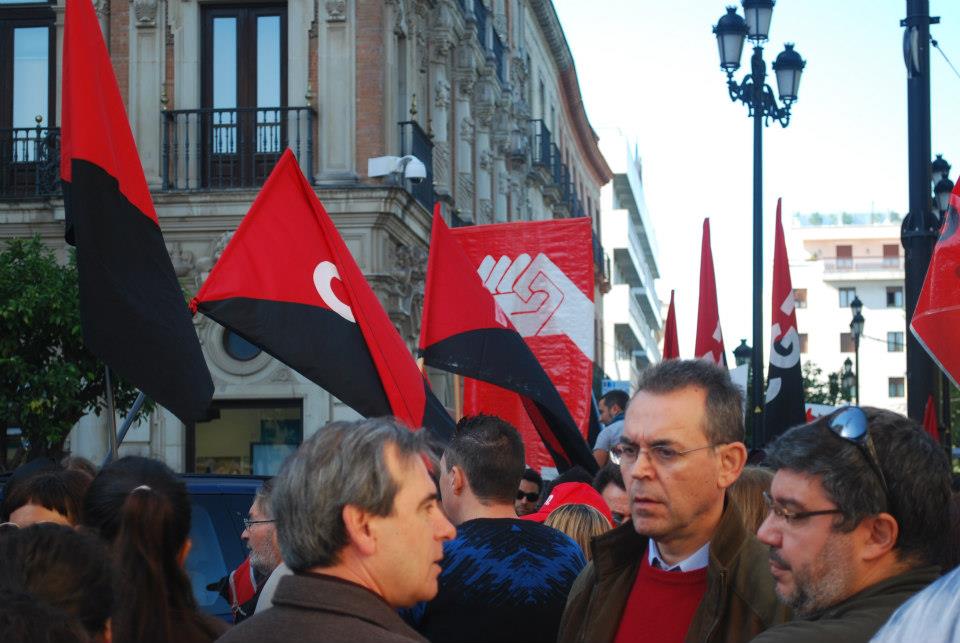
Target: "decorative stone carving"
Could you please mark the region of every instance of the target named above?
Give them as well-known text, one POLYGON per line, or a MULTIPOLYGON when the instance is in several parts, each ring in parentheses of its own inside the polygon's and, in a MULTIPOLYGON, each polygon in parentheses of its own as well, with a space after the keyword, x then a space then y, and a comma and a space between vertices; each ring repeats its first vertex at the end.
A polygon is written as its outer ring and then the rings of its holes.
POLYGON ((433 154, 433 176, 436 189, 449 190, 450 147, 448 141, 438 141, 434 143, 433 154))
POLYGON ((138 27, 155 27, 158 9, 158 0, 133 0, 135 20, 138 27))
POLYGON ((478 204, 479 214, 479 223, 484 224, 493 222, 493 205, 491 199, 480 199, 478 204))
POLYGON ((481 150, 479 157, 479 165, 482 170, 487 171, 491 169, 493 161, 493 157, 492 153, 488 150, 481 150))
POLYGON ((424 292, 427 261, 427 251, 424 247, 402 244, 397 244, 392 248, 391 259, 392 271, 382 280, 388 303, 387 309, 392 321, 406 342, 411 345, 417 342, 419 335, 424 292))
POLYGON ((437 80, 434 91, 434 104, 437 109, 448 109, 450 105, 450 97, 451 87, 449 82, 442 78, 437 80))
POLYGON ((457 80, 457 87, 458 95, 463 97, 464 99, 469 100, 472 96, 476 80, 474 75, 472 73, 461 75, 457 80))
POLYGON ((346 0, 328 0, 325 4, 327 15, 327 22, 346 22, 346 0))
POLYGON ((473 141, 475 134, 475 125, 473 120, 469 117, 465 117, 461 120, 459 132, 461 139, 468 141, 473 141))
POLYGON ((93 0, 94 9, 98 17, 103 17, 109 14, 110 0, 93 0))
POLYGON ((458 174, 458 181, 457 186, 458 190, 457 195, 458 204, 462 209, 467 210, 472 209, 472 199, 474 188, 474 178, 472 173, 468 172, 462 172, 458 174))
POLYGON ((180 242, 174 243, 170 253, 171 260, 176 276, 181 279, 189 275, 196 265, 195 257, 193 253, 183 249, 180 242))
POLYGON ((268 381, 281 383, 294 381, 290 369, 284 366, 278 366, 271 374, 268 381))
POLYGON ((234 233, 234 231, 227 231, 218 236, 211 244, 207 255, 201 257, 196 260, 195 265, 197 270, 196 277, 196 286, 199 288, 206 279, 213 267, 219 259, 234 233))

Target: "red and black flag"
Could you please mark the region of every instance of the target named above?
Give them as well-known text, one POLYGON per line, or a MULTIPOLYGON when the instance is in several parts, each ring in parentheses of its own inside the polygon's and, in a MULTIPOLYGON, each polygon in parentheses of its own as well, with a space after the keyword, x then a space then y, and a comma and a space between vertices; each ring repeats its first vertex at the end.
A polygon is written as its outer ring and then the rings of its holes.
POLYGON ((772 290, 771 343, 766 396, 764 411, 764 428, 763 443, 767 443, 791 427, 805 423, 806 418, 803 383, 800 360, 801 350, 796 318, 795 303, 781 218, 781 203, 778 198, 776 219, 772 290))
POLYGON ((662 360, 676 359, 680 358, 676 319, 674 296, 674 291, 671 289, 671 296, 664 328, 664 345, 662 355, 662 360))
POLYGON ((192 309, 200 311, 305 376, 366 417, 393 415, 412 428, 424 426, 443 439, 451 434, 455 423, 431 391, 412 356, 299 167, 292 151, 285 151, 191 305, 192 309))
POLYGON ((518 393, 531 420, 560 471, 578 465, 593 473, 598 467, 587 444, 553 383, 524 340, 484 286, 475 268, 444 222, 437 203, 434 212, 420 342, 420 352, 426 364, 486 382, 518 393))
POLYGON ((187 423, 205 416, 214 389, 184 297, 168 255, 104 41, 90 0, 69 0, 66 9, 62 78, 62 134, 61 169, 66 217, 66 240, 76 246, 81 319, 85 345, 115 372, 187 423))
POLYGON ((700 287, 697 330, 695 348, 695 357, 709 360, 721 366, 726 366, 726 358, 720 322, 716 284, 710 237, 709 218, 704 218, 701 254, 700 287))

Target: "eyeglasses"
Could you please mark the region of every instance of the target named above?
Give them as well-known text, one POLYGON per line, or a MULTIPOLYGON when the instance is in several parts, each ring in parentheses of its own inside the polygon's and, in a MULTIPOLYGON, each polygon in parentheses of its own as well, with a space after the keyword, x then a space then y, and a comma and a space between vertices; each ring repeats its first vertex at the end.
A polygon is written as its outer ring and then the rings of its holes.
POLYGON ((275 522, 275 519, 254 520, 247 518, 242 518, 245 529, 250 529, 252 525, 271 523, 275 522))
POLYGON ((855 406, 850 406, 837 413, 830 421, 828 427, 837 436, 856 445, 867 461, 879 480, 887 502, 888 510, 893 510, 893 504, 887 483, 883 474, 876 451, 868 430, 868 420, 863 410, 855 406))
POLYGON ((526 493, 518 490, 516 498, 518 500, 523 500, 524 498, 529 502, 536 502, 539 498, 539 493, 530 492, 526 493))
POLYGON ((840 509, 794 512, 787 509, 781 504, 774 500, 766 490, 762 494, 765 502, 770 513, 783 520, 788 524, 793 524, 814 516, 820 515, 839 514, 844 513, 840 509))
POLYGON ((633 443, 624 442, 615 446, 610 453, 610 460, 617 465, 629 465, 635 462, 642 453, 646 453, 652 462, 661 465, 669 465, 676 462, 682 456, 698 451, 714 447, 718 445, 711 444, 681 451, 666 445, 655 445, 645 449, 633 443))

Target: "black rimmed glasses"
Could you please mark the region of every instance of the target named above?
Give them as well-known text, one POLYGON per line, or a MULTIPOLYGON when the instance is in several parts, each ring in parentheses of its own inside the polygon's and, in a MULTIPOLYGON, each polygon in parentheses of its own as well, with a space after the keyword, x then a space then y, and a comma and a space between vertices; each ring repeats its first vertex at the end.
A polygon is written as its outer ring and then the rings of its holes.
POLYGON ((795 512, 790 510, 772 498, 768 492, 764 491, 762 495, 769 512, 788 524, 793 524, 814 516, 822 515, 839 514, 844 513, 839 508, 827 510, 805 511, 795 512))
POLYGON ((242 519, 245 529, 250 529, 254 525, 260 524, 271 523, 275 522, 275 519, 254 520, 249 518, 244 517, 242 519))
POLYGON ((525 499, 529 502, 536 502, 539 498, 539 493, 535 492, 528 492, 518 491, 516 497, 517 501, 525 499))
POLYGON ((828 426, 832 433, 843 439, 856 445, 875 473, 881 484, 887 503, 888 510, 892 511, 894 507, 886 480, 883 474, 876 451, 868 430, 868 420, 863 410, 856 406, 850 406, 836 413, 831 419, 828 426))

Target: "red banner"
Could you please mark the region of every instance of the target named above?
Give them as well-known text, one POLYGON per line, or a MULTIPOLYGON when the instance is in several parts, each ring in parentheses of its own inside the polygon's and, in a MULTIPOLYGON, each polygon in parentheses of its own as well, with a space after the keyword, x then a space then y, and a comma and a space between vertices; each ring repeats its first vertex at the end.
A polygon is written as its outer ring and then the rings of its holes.
MULTIPOLYGON (((523 337, 551 379, 584 437, 588 430, 594 354, 594 275, 591 220, 585 218, 513 223, 459 228, 452 231, 500 307, 523 337)), ((543 445, 518 395, 501 387, 465 378, 463 413, 469 415, 482 412, 499 415, 516 426, 524 437, 527 463, 537 469, 554 466, 553 460, 543 445)))

